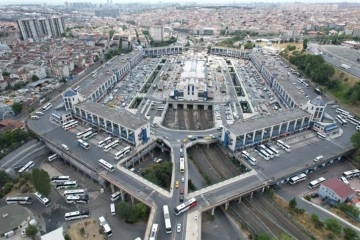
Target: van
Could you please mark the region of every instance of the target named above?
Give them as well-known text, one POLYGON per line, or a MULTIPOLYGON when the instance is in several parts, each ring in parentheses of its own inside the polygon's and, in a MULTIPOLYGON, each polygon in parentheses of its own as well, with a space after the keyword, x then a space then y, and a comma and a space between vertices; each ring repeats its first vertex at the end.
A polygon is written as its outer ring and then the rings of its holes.
POLYGON ((40 116, 44 115, 44 113, 40 111, 36 112, 37 113, 35 114, 40 116))
POLYGON ((63 144, 62 143, 62 147, 67 151, 69 150, 69 147, 67 145, 63 144))
POLYGON ((340 180, 346 184, 349 184, 348 180, 344 177, 341 177, 340 180))
POLYGON ((48 161, 50 162, 56 159, 58 156, 57 154, 54 154, 48 157, 48 161))
POLYGON ((40 119, 40 117, 35 115, 32 115, 31 118, 32 120, 36 120, 40 119))
POLYGON ((313 160, 316 162, 324 158, 322 157, 324 156, 320 155, 318 156, 313 160))
POLYGON ((113 203, 111 203, 110 206, 111 215, 115 215, 116 213, 115 208, 115 204, 113 203))

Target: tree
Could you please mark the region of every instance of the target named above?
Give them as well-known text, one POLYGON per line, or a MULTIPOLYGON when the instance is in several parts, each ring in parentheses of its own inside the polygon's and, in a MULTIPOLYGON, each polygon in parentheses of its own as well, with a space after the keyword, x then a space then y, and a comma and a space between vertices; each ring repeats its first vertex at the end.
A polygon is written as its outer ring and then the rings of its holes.
POLYGON ((13 112, 14 110, 15 115, 17 115, 21 113, 23 109, 23 104, 19 102, 16 102, 11 105, 13 112))
POLYGON ((40 169, 36 168, 32 170, 32 183, 33 183, 36 190, 43 195, 47 197, 50 193, 51 189, 50 178, 48 172, 45 172, 47 171, 40 169))
POLYGON ((358 240, 360 239, 356 231, 353 229, 349 227, 347 227, 343 229, 344 235, 344 240, 358 240))
POLYGON ((2 73, 3 78, 4 77, 9 77, 10 75, 10 73, 5 71, 2 73))
POLYGON ((125 219, 126 222, 129 223, 133 223, 139 220, 139 219, 147 217, 148 213, 148 209, 145 205, 141 203, 137 203, 133 206, 132 206, 128 203, 124 201, 123 201, 119 203, 116 208, 116 211, 119 217, 125 219))
POLYGON ((341 233, 342 229, 341 225, 340 225, 336 219, 330 218, 328 219, 326 219, 325 222, 326 228, 333 233, 337 235, 339 235, 341 233))
POLYGON ((323 223, 316 214, 312 214, 311 217, 312 222, 313 222, 315 227, 318 228, 322 228, 324 224, 323 223))
POLYGON ((131 213, 131 209, 128 204, 124 201, 122 201, 118 203, 116 209, 116 213, 117 211, 118 216, 126 220, 130 217, 131 213))
POLYGON ((295 209, 297 205, 296 199, 294 197, 293 199, 289 201, 289 206, 291 209, 295 209))
POLYGON ((34 82, 40 79, 39 78, 37 75, 36 75, 32 75, 32 81, 34 82))
POLYGON ((33 237, 37 234, 38 230, 38 228, 36 226, 30 225, 26 228, 26 236, 33 237))
POLYGON ((308 46, 308 40, 306 37, 303 41, 303 49, 306 50, 308 46))

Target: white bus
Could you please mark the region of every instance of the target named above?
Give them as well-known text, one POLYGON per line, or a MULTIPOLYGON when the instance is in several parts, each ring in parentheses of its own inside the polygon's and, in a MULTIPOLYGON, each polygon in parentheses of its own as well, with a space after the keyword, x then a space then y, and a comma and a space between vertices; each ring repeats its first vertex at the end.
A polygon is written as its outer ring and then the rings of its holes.
POLYGON ((100 166, 101 166, 107 170, 111 172, 113 172, 115 169, 113 165, 102 159, 101 159, 98 161, 100 166))
POLYGON ((155 224, 155 222, 152 226, 150 234, 149 240, 155 240, 157 239, 158 229, 158 224, 155 224))
POLYGON ((68 204, 75 203, 88 204, 89 200, 89 196, 87 194, 84 194, 80 195, 70 195, 66 196, 66 200, 68 204))
POLYGON ((257 154, 258 154, 263 158, 266 160, 269 160, 270 159, 270 155, 266 152, 263 150, 259 148, 255 147, 254 150, 257 154))
POLYGON ((16 196, 12 197, 7 197, 6 200, 7 204, 32 204, 32 199, 31 197, 23 196, 16 196))
POLYGON ((47 103, 47 104, 43 106, 42 110, 45 111, 49 110, 52 106, 52 104, 51 103, 47 103))
POLYGON ((45 197, 41 194, 39 192, 35 192, 34 194, 37 199, 44 205, 47 207, 49 207, 51 203, 49 199, 45 197))
POLYGON ((109 238, 112 234, 112 231, 109 225, 106 221, 104 217, 102 216, 100 217, 99 218, 99 223, 102 228, 103 231, 105 235, 107 235, 109 238))
POLYGON ((121 196, 121 192, 119 191, 115 192, 111 195, 111 201, 113 202, 120 198, 121 196))
POLYGON ((273 152, 266 147, 267 146, 261 145, 260 144, 260 149, 261 149, 266 152, 270 155, 270 158, 274 158, 274 156, 273 152))
POLYGON ((302 173, 298 175, 290 178, 289 183, 291 185, 293 185, 299 182, 307 180, 306 179, 306 177, 307 175, 303 173, 302 173))
POLYGON ((129 146, 126 147, 122 150, 114 154, 114 158, 117 160, 123 157, 129 153, 131 153, 129 152, 133 149, 129 146))
POLYGON ((110 209, 111 215, 116 215, 115 204, 113 203, 110 204, 110 209))
POLYGON ((341 125, 345 127, 346 125, 347 127, 347 121, 340 115, 338 115, 337 114, 336 119, 340 124, 341 125))
POLYGON ((72 195, 82 195, 86 194, 86 191, 83 189, 75 189, 71 190, 68 190, 64 191, 64 196, 66 197, 72 195))
POLYGON ((89 144, 81 139, 78 139, 77 141, 78 145, 85 149, 89 149, 90 148, 89 144))
POLYGON ((34 165, 34 162, 33 161, 29 161, 28 163, 21 168, 18 172, 20 174, 24 172, 26 172, 30 170, 34 165))
POLYGON ((323 177, 321 177, 317 179, 310 182, 308 186, 311 190, 312 189, 319 187, 321 183, 325 181, 326 179, 323 177))
POLYGON ((104 147, 104 151, 107 152, 111 150, 113 148, 119 145, 120 141, 118 139, 110 143, 104 147))
POLYGON ((77 211, 65 213, 65 221, 73 220, 76 219, 80 219, 90 217, 90 211, 88 210, 80 210, 82 211, 77 211))
POLYGON ((268 144, 264 144, 268 149, 272 151, 275 157, 279 157, 279 151, 275 148, 273 147, 268 144))
POLYGON ((51 178, 51 182, 54 183, 59 183, 68 181, 72 180, 70 178, 70 176, 54 176, 52 177, 51 178))
POLYGON ((318 132, 317 131, 317 136, 322 139, 326 139, 327 136, 325 134, 318 132))
POLYGON ((88 132, 92 131, 92 128, 89 128, 81 132, 77 133, 77 138, 82 138, 82 136, 88 132))
POLYGON ((347 120, 351 123, 355 125, 355 126, 360 125, 360 121, 355 119, 356 118, 350 117, 346 117, 347 120))
POLYGON ((255 166, 257 164, 257 160, 253 157, 246 151, 242 151, 242 156, 245 160, 249 161, 251 165, 255 166))
POLYGON ((66 182, 61 182, 56 184, 56 189, 61 189, 74 188, 78 187, 77 181, 64 181, 66 182))
POLYGON ((168 205, 164 205, 163 207, 163 211, 165 223, 165 229, 166 233, 170 233, 172 232, 171 223, 169 211, 168 205))
POLYGON ((49 163, 50 162, 56 159, 58 156, 57 154, 52 154, 54 155, 50 155, 48 158, 49 163))
POLYGON ((85 140, 89 139, 97 134, 97 133, 90 131, 87 132, 82 135, 82 139, 85 140))
POLYGON ((277 140, 276 142, 278 146, 279 146, 287 152, 290 152, 291 151, 291 147, 282 141, 281 140, 277 140))
POLYGON ((112 139, 110 136, 106 138, 105 139, 98 142, 97 146, 101 148, 108 144, 112 141, 112 139))
POLYGON ((354 177, 356 177, 360 175, 360 171, 357 169, 352 169, 354 170, 346 171, 341 175, 344 177, 348 179, 350 179, 354 177))
POLYGON ((63 129, 66 130, 66 131, 75 127, 78 126, 78 121, 74 121, 76 122, 72 122, 64 126, 63 129))
POLYGON ((183 173, 185 172, 185 165, 184 158, 180 158, 180 172, 183 173))
POLYGON ((71 123, 76 122, 76 120, 72 119, 66 122, 62 123, 62 127, 63 127, 71 123))
POLYGON ((350 113, 346 111, 339 108, 336 108, 336 113, 338 113, 342 115, 350 115, 350 113))

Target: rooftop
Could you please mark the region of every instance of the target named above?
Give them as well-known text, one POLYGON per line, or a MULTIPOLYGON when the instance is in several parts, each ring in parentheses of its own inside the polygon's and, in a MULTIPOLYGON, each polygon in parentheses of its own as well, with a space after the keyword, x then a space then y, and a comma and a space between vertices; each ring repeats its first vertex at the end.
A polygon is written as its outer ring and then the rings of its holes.
POLYGON ((1 224, 0 225, 0 235, 2 235, 7 232, 16 228, 22 224, 29 216, 29 214, 25 208, 19 205, 14 204, 10 204, 2 207, 0 209, 1 224))
POLYGON ((78 107, 85 110, 97 115, 100 116, 104 117, 104 119, 117 123, 121 124, 120 125, 130 129, 134 130, 144 125, 148 122, 147 120, 144 116, 140 115, 135 115, 125 110, 117 110, 113 108, 108 107, 108 106, 93 102, 83 102, 76 105, 78 107))
POLYGON ((321 184, 332 190, 341 198, 345 198, 355 193, 355 191, 347 184, 343 182, 336 178, 332 178, 332 179, 327 180, 321 184))
POLYGON ((311 116, 311 114, 304 111, 300 109, 296 108, 291 110, 281 111, 275 114, 269 116, 263 115, 262 117, 254 118, 238 122, 236 122, 232 124, 227 127, 229 130, 237 135, 239 135, 255 131, 259 129, 267 128, 268 127, 293 120, 305 117, 306 116, 311 116))

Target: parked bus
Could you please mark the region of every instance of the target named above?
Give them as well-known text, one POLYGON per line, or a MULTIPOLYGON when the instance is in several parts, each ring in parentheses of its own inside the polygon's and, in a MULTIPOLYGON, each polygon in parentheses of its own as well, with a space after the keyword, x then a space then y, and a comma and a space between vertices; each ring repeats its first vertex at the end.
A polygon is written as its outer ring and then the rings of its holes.
POLYGON ((360 171, 357 169, 352 169, 354 170, 346 171, 341 175, 344 177, 348 179, 350 179, 354 177, 356 177, 360 175, 360 171))
POLYGON ((336 119, 340 124, 341 125, 345 127, 346 125, 347 127, 347 121, 340 115, 338 115, 337 114, 336 119))
POLYGON ((110 143, 104 147, 104 151, 107 152, 111 150, 113 148, 119 145, 120 141, 118 139, 110 143))
POLYGON ((317 136, 322 139, 326 139, 327 136, 325 134, 318 132, 317 131, 317 136))
POLYGON ((82 135, 82 139, 85 140, 89 139, 97 134, 97 133, 90 131, 87 132, 82 135))
POLYGON ((112 234, 112 231, 109 225, 106 221, 106 219, 102 216, 100 217, 99 218, 99 223, 105 235, 107 235, 109 238, 112 234))
POLYGON ((87 204, 88 204, 89 200, 89 196, 87 194, 83 194, 81 195, 70 195, 66 196, 66 200, 68 204, 74 203, 87 204))
POLYGON ((55 176, 51 177, 51 182, 54 183, 60 183, 68 181, 70 181, 70 176, 55 176))
POLYGON ((291 147, 282 141, 281 140, 277 140, 276 142, 278 146, 279 146, 287 152, 290 152, 291 151, 291 147))
POLYGON ((47 103, 47 104, 43 106, 42 110, 45 111, 49 110, 52 106, 52 104, 51 103, 47 103))
POLYGON ((307 175, 303 173, 302 173, 298 175, 290 178, 289 183, 291 185, 293 185, 299 182, 307 180, 306 179, 306 177, 307 175))
POLYGON ((50 155, 48 158, 49 163, 50 162, 56 159, 58 156, 57 154, 52 154, 54 155, 50 155))
POLYGON ((21 168, 20 169, 18 172, 20 174, 24 172, 26 172, 30 170, 34 165, 34 162, 33 161, 29 161, 28 163, 21 168))
POLYGON ((185 165, 184 158, 180 158, 180 172, 183 173, 185 172, 185 165))
POLYGON ((192 198, 179 205, 175 208, 174 209, 175 215, 178 215, 188 210, 197 205, 197 200, 194 198, 192 198))
POLYGON ((255 166, 257 164, 257 160, 253 157, 247 152, 246 151, 242 151, 242 157, 246 160, 250 162, 250 164, 255 166))
POLYGON ((341 115, 350 115, 350 113, 346 111, 339 108, 336 108, 336 113, 339 113, 341 115))
POLYGON ((131 153, 129 152, 133 149, 129 146, 126 147, 122 150, 114 154, 114 158, 117 160, 123 157, 129 153, 131 153))
POLYGON ((121 192, 119 191, 115 192, 111 195, 111 201, 113 202, 119 199, 120 197, 121 199, 121 192))
POLYGON ((88 132, 92 131, 92 128, 89 128, 84 131, 77 133, 77 138, 82 138, 82 136, 88 132))
POLYGON ((324 177, 321 177, 317 179, 310 182, 308 186, 310 189, 314 189, 320 186, 320 184, 326 180, 324 177))
POLYGON ((90 148, 89 144, 81 139, 78 139, 77 141, 78 145, 85 149, 89 149, 90 148))
POLYGON ((56 189, 60 189, 75 188, 78 186, 77 181, 64 181, 66 182, 61 182, 56 184, 56 189))
POLYGON ((39 192, 35 192, 34 194, 37 199, 44 205, 47 207, 49 207, 51 203, 49 199, 45 197, 41 194, 39 192))
POLYGON ((97 146, 101 148, 108 144, 112 141, 112 138, 110 137, 108 137, 103 140, 99 141, 97 145, 99 145, 97 146))
POLYGON ((72 119, 66 122, 62 123, 62 127, 65 128, 63 127, 71 123, 76 122, 76 120, 72 119))
POLYGON ((18 204, 22 205, 25 204, 32 204, 32 198, 27 196, 16 196, 12 197, 7 197, 6 200, 7 204, 18 204))
POLYGON ((360 125, 360 121, 355 119, 356 118, 350 117, 346 117, 346 120, 355 125, 356 126, 360 125))
POLYGON ((254 149, 256 153, 260 155, 260 156, 266 160, 269 160, 270 159, 270 155, 266 152, 263 150, 259 148, 255 147, 254 149))
POLYGON ((80 210, 82 211, 77 211, 65 213, 65 221, 69 221, 70 220, 86 218, 90 217, 90 211, 88 210, 80 210))
POLYGON ((64 196, 66 197, 72 195, 82 195, 86 194, 86 191, 83 189, 75 189, 71 190, 65 190, 64 192, 64 196))
POLYGON ((165 223, 165 229, 166 233, 171 233, 172 231, 171 227, 171 223, 169 211, 168 205, 164 205, 163 207, 163 211, 165 223))
POLYGON ((115 168, 114 167, 113 165, 102 159, 99 160, 99 165, 106 169, 107 170, 111 172, 113 172, 115 168))
POLYGON ((116 215, 115 204, 113 203, 110 204, 110 209, 111 215, 116 215))
POLYGON ((275 157, 279 157, 279 151, 275 148, 273 147, 268 144, 264 144, 268 149, 272 151, 275 157))
POLYGON ((158 229, 158 224, 155 224, 155 222, 152 226, 150 234, 149 240, 155 240, 157 239, 158 229))
POLYGON ((265 146, 264 145, 260 145, 260 149, 261 149, 267 153, 269 154, 270 158, 274 158, 274 153, 265 146))
POLYGON ((78 121, 74 121, 76 122, 72 122, 64 126, 63 129, 66 130, 66 131, 75 127, 78 126, 78 121))
POLYGON ((318 93, 316 94, 321 95, 322 92, 321 91, 319 88, 316 88, 314 89, 315 93, 318 93))

